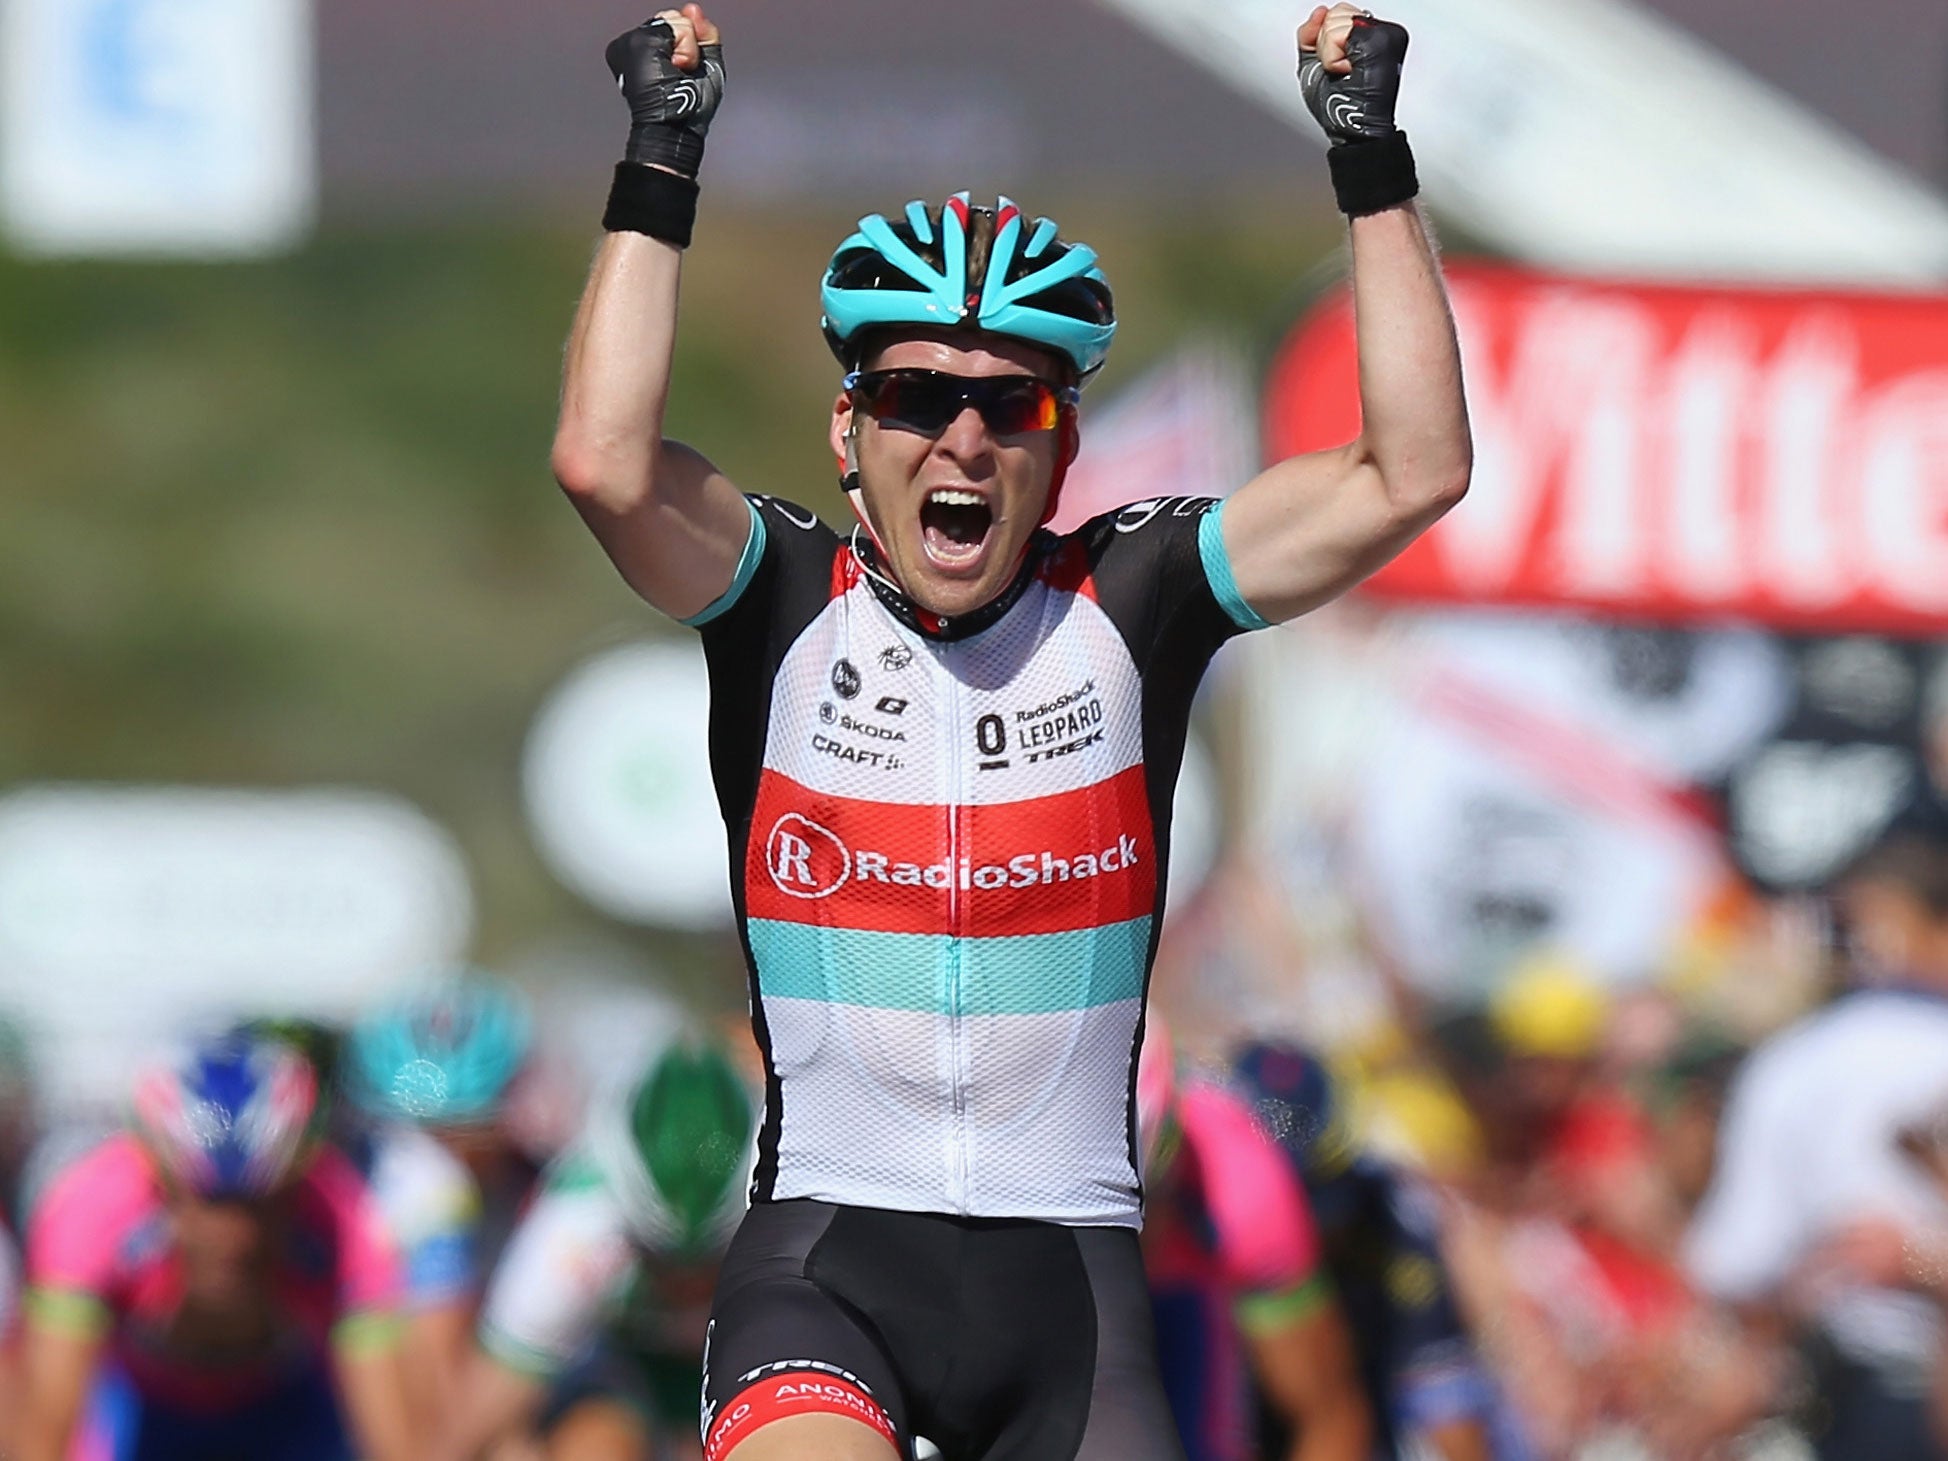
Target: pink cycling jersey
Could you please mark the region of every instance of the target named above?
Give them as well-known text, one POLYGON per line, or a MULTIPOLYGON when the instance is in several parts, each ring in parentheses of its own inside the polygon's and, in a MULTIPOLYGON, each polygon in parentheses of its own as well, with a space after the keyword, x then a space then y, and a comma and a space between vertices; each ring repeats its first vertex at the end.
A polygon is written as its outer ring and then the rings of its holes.
POLYGON ((1181 1086, 1174 1109, 1182 1143, 1161 1179, 1153 1183, 1145 1230, 1145 1262, 1158 1328, 1160 1372, 1190 1461, 1239 1461, 1255 1454, 1255 1417, 1241 1332, 1268 1333, 1308 1317, 1329 1294, 1319 1242, 1302 1187, 1286 1160, 1243 1102, 1226 1090, 1199 1081, 1181 1086))
POLYGON ((1183 1142, 1174 1159, 1164 1203, 1173 1211, 1150 1213, 1156 1229, 1153 1246, 1146 1250, 1146 1265, 1154 1282, 1175 1286, 1208 1285, 1234 1298, 1278 1295, 1311 1282, 1320 1273, 1320 1247, 1306 1200, 1285 1159, 1242 1101, 1221 1087, 1190 1081, 1179 1092, 1175 1112, 1183 1142), (1186 1207, 1196 1209, 1198 1221, 1172 1221, 1186 1207))
POLYGON ((333 1341, 348 1339, 358 1321, 388 1316, 398 1309, 401 1288, 397 1262, 376 1205, 354 1167, 336 1150, 323 1149, 279 1207, 272 1263, 272 1310, 279 1328, 260 1358, 246 1364, 201 1365, 175 1352, 170 1339, 184 1302, 185 1276, 165 1195, 149 1155, 135 1138, 124 1133, 104 1142, 63 1171, 34 1210, 29 1230, 27 1270, 30 1304, 44 1322, 69 1320, 111 1331, 115 1355, 143 1395, 185 1407, 223 1409, 256 1397, 300 1365, 325 1358, 333 1341))

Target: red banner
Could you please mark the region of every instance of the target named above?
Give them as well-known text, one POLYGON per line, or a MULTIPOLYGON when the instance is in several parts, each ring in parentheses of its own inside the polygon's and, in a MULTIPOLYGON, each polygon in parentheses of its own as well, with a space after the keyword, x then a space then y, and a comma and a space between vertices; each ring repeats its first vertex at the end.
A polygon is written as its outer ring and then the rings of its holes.
MULTIPOLYGON (((1741 619, 1804 630, 1948 631, 1948 297, 1613 285, 1474 266, 1454 266, 1448 274, 1463 345, 1477 468, 1469 498, 1368 585, 1368 592, 1411 600, 1557 606, 1684 623, 1741 619)), ((1360 429, 1350 299, 1339 290, 1299 323, 1275 362, 1267 393, 1266 441, 1275 457, 1346 442, 1360 429)))

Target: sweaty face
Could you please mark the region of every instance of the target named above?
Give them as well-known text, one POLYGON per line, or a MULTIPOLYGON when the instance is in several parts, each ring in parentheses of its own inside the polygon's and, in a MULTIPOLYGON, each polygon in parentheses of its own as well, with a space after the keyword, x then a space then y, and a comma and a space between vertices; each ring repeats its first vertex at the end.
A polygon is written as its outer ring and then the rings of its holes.
MULTIPOLYGON (((891 419, 880 420, 842 393, 834 407, 830 437, 835 453, 846 456, 849 434, 867 516, 903 589, 923 608, 945 617, 965 614, 992 600, 1006 587, 1044 513, 1060 447, 1061 427, 998 433, 972 404, 934 431, 891 419)), ((1059 388, 1064 382, 1056 357, 1028 345, 993 336, 915 336, 894 338, 861 361, 862 372, 916 370, 966 377, 1035 377, 1059 388)))

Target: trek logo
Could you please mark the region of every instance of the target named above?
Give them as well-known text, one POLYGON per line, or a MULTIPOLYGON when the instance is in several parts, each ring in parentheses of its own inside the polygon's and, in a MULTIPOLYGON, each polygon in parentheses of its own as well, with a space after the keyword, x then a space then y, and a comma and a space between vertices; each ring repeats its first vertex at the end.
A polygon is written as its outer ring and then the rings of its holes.
POLYGON ((1143 859, 1137 840, 1120 834, 1111 844, 1079 851, 1051 849, 1025 852, 981 864, 964 857, 956 863, 943 860, 926 864, 899 860, 882 850, 850 850, 836 833, 798 813, 788 813, 776 820, 767 840, 767 867, 774 886, 789 896, 808 899, 826 898, 851 881, 961 891, 1015 889, 1090 879, 1134 869, 1143 859))

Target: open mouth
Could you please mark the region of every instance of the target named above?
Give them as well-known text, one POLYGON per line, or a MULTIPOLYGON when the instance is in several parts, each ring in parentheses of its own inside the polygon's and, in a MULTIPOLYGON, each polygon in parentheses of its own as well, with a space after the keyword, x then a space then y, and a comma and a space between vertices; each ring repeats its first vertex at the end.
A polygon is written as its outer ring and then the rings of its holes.
POLYGON ((920 518, 923 543, 928 556, 937 564, 949 567, 964 566, 978 559, 994 523, 993 511, 987 501, 977 492, 953 489, 936 489, 928 494, 921 507, 920 518))

